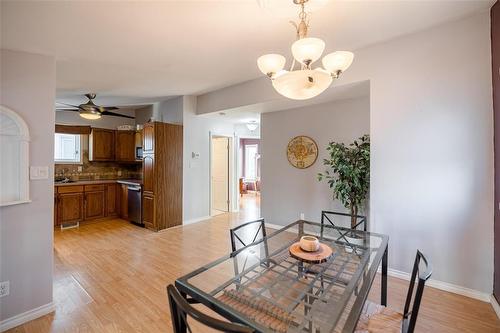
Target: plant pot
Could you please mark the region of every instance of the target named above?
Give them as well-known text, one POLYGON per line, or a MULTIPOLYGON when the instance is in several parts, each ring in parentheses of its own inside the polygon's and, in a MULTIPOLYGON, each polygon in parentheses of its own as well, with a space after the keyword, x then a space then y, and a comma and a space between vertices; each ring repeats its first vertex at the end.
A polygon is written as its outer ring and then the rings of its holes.
MULTIPOLYGON (((352 253, 353 251, 353 247, 348 244, 356 246, 357 245, 363 245, 364 241, 364 238, 358 236, 357 234, 353 233, 348 233, 345 235, 345 239, 342 239, 348 243, 350 243, 345 245, 345 249, 347 253, 352 253)), ((356 254, 360 254, 363 252, 362 251, 357 249, 356 252, 356 254)))

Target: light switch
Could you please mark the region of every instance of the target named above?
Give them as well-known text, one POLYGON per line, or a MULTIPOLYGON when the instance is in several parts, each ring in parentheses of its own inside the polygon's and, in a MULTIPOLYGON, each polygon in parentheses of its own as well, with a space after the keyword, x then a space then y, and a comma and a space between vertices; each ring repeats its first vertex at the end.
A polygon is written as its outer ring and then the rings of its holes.
POLYGON ((31 180, 35 180, 48 179, 49 174, 49 170, 48 166, 31 166, 30 169, 30 178, 31 180))

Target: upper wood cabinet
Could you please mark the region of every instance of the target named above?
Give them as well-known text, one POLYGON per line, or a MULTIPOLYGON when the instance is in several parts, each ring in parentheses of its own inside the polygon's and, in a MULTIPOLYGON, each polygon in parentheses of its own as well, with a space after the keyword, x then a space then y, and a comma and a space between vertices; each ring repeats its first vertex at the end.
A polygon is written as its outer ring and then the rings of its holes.
POLYGON ((135 143, 136 131, 116 131, 115 140, 116 144, 115 145, 115 161, 135 161, 135 143))
POLYGON ((142 135, 143 133, 143 152, 145 153, 149 153, 154 151, 155 139, 155 122, 151 122, 144 124, 142 135))
POLYGON ((115 131, 110 129, 93 128, 89 137, 89 161, 113 161, 115 158, 115 131))

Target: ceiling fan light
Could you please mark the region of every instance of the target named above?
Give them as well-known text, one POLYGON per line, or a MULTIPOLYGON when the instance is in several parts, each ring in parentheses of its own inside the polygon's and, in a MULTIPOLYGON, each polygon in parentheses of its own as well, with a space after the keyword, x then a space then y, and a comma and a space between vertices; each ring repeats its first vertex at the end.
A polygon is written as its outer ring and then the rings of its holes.
POLYGON ((96 120, 101 118, 101 114, 99 112, 85 111, 80 111, 79 115, 83 118, 89 120, 96 120))
POLYGON ((349 68, 353 61, 354 55, 352 52, 344 51, 336 51, 325 56, 322 60, 323 65, 326 70, 331 73, 337 73, 338 71, 343 72, 349 68))
POLYGON ((267 54, 258 58, 257 61, 258 68, 266 75, 271 76, 281 71, 284 67, 287 59, 283 56, 278 54, 267 54))
POLYGON ((247 122, 246 127, 249 129, 247 130, 254 131, 257 129, 258 125, 257 123, 248 123, 247 122))
POLYGON ((320 58, 323 52, 325 47, 325 42, 318 38, 303 38, 296 41, 292 44, 291 50, 294 57, 297 61, 305 65, 309 65, 320 58))
POLYGON ((322 71, 316 70, 299 70, 286 73, 274 79, 272 83, 277 92, 288 98, 296 100, 303 100, 315 97, 320 94, 329 87, 332 81, 331 75, 322 71))

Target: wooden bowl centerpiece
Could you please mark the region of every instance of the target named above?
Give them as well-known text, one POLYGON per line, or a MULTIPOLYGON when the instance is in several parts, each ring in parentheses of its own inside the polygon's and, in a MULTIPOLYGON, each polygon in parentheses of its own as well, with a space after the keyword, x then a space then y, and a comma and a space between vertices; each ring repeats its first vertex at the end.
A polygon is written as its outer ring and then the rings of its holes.
POLYGON ((295 243, 290 246, 289 251, 290 255, 294 258, 301 261, 309 263, 316 264, 322 263, 327 261, 333 253, 333 250, 327 245, 319 242, 318 238, 311 236, 303 236, 300 241, 295 243))

